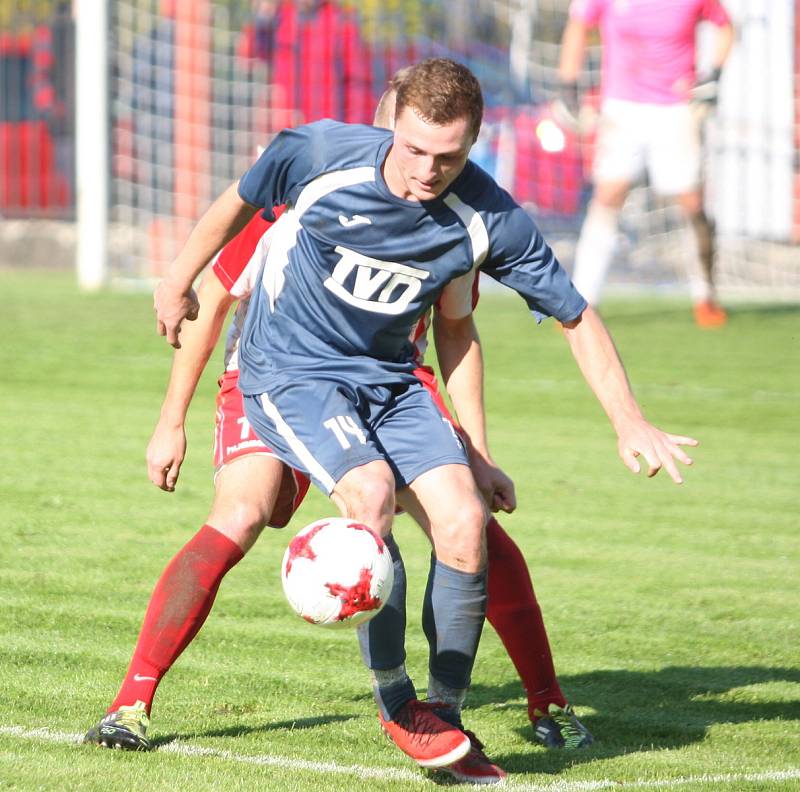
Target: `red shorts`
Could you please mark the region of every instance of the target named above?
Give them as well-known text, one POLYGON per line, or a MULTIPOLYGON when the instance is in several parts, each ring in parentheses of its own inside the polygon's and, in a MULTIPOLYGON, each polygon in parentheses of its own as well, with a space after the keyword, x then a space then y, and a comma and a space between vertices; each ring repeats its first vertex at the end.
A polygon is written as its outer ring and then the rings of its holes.
MULTIPOLYGON (((214 456, 214 465, 216 473, 235 460, 245 456, 258 455, 276 456, 273 451, 260 440, 253 431, 244 413, 242 394, 237 387, 238 371, 227 371, 219 380, 220 389, 216 401, 214 456)), ((284 527, 289 521, 302 502, 310 486, 310 479, 304 474, 284 465, 284 471, 278 496, 269 525, 276 528, 284 527)))
POLYGON ((414 374, 420 381, 431 396, 435 404, 444 417, 450 422, 463 441, 465 437, 464 431, 450 413, 439 390, 438 382, 433 369, 427 365, 416 369, 414 374))

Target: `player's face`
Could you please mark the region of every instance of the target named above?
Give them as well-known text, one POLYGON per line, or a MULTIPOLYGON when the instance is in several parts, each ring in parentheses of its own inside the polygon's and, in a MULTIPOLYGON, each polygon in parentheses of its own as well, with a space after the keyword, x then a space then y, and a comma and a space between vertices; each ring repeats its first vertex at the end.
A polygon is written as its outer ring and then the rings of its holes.
POLYGON ((462 118, 445 125, 434 125, 424 120, 410 107, 404 107, 401 113, 395 120, 395 130, 393 146, 387 158, 384 173, 387 184, 392 193, 407 200, 427 201, 438 197, 455 179, 463 169, 474 141, 468 119, 462 118))

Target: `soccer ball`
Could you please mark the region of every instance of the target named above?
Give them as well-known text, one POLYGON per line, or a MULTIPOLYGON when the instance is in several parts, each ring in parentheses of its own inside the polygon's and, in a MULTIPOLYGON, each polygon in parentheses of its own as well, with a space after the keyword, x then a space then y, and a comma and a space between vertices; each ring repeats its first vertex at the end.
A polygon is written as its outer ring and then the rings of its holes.
POLYGON ((305 527, 292 539, 283 557, 281 575, 284 592, 289 603, 297 614, 310 623, 327 627, 356 626, 374 617, 382 608, 391 591, 393 582, 393 564, 389 550, 379 536, 370 527, 347 518, 334 517, 319 520, 305 527))

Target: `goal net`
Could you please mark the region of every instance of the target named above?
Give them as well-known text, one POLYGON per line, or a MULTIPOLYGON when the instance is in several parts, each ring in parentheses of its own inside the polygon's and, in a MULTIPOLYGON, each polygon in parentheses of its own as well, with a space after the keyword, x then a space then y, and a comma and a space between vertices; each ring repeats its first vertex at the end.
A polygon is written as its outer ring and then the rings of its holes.
MULTIPOLYGON (((111 5, 109 276, 116 281, 141 282, 160 276, 208 204, 250 165, 256 154, 283 127, 329 115, 348 121, 370 123, 373 106, 395 69, 421 57, 442 54, 466 62, 480 78, 486 94, 486 122, 472 157, 529 209, 567 267, 571 266, 577 237, 591 193, 592 140, 559 128, 548 108, 556 90, 559 43, 567 17, 568 0, 458 0, 458 14, 447 0, 356 0, 331 3, 296 0, 293 14, 276 14, 277 0, 193 0, 118 0, 111 5)), ((798 153, 798 35, 795 25, 798 0, 724 0, 737 26, 737 42, 723 76, 719 109, 706 125, 706 206, 719 231, 718 283, 723 294, 800 299, 800 182, 796 168, 798 153)), ((644 183, 636 186, 625 205, 610 289, 683 289, 686 232, 677 208, 659 200, 644 183)), ((587 103, 596 102, 601 48, 591 45, 581 84, 587 103)))

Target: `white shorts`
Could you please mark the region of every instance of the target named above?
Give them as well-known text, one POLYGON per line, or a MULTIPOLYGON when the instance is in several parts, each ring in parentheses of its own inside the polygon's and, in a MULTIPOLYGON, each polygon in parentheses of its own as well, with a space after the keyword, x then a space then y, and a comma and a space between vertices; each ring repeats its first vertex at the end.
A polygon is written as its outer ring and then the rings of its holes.
POLYGON ((700 183, 701 148, 698 122, 688 104, 659 105, 612 99, 603 102, 593 173, 595 184, 609 182, 637 182, 646 172, 653 190, 662 195, 678 195, 696 190, 700 183))

